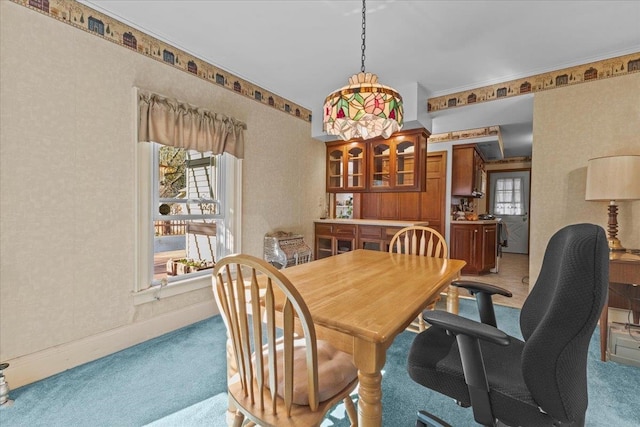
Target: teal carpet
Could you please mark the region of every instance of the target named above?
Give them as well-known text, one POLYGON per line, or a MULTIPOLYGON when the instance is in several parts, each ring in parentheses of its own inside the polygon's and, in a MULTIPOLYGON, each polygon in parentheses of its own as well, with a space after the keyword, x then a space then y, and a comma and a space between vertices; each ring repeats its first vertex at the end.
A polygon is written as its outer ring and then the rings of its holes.
MULTIPOLYGON (((192 426, 225 426, 226 386, 225 330, 219 316, 198 323, 32 384, 11 391, 10 397, 15 401, 12 407, 0 407, 0 427, 72 426, 151 426, 155 427, 192 426)), ((410 380, 406 371, 406 359, 414 334, 405 332, 398 336, 389 350, 383 376, 383 424, 390 427, 415 425, 415 414, 418 409, 425 409, 455 426, 474 426, 471 410, 459 407, 450 399, 422 388, 410 380)), ((589 388, 589 407, 587 413, 587 426, 636 427, 640 425, 640 369, 612 362, 599 362, 599 337, 597 328, 590 345, 588 370, 589 388)), ((518 310, 505 307, 496 307, 498 325, 508 333, 518 336, 518 310)), ((323 426, 349 426, 343 407, 339 404, 327 417, 323 426)), ((461 300, 461 315, 477 319, 475 301, 461 300)))

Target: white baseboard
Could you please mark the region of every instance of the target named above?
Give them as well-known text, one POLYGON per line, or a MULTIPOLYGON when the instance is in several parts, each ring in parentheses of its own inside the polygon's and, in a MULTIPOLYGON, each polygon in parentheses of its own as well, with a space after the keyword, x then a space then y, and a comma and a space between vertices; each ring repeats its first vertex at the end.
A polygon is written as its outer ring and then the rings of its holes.
POLYGON ((121 327, 75 341, 50 348, 34 353, 6 361, 11 365, 3 372, 12 390, 80 365, 100 358, 172 331, 218 314, 217 308, 213 299, 143 321, 121 327))

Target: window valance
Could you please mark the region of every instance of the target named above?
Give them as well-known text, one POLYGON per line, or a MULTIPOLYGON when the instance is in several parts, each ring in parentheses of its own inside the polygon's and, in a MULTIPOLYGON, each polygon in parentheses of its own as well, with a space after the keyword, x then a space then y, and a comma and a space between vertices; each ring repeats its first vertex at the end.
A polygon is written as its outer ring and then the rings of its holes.
POLYGON ((138 142, 156 142, 167 145, 204 152, 210 151, 214 154, 220 154, 226 152, 238 158, 243 158, 244 152, 244 131, 247 125, 242 122, 218 113, 213 112, 155 94, 140 91, 138 96, 139 112, 138 142))

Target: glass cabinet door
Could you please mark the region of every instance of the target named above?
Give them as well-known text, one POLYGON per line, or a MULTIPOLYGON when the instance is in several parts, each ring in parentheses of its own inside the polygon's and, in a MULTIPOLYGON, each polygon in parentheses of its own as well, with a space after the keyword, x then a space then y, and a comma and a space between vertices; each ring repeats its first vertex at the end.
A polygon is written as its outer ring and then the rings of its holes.
POLYGON ((415 153, 416 151, 415 146, 415 142, 411 140, 404 140, 402 141, 398 141, 395 145, 395 154, 396 158, 395 165, 396 166, 395 171, 395 183, 396 187, 405 187, 403 186, 411 187, 415 185, 415 160, 416 162, 415 153))
POLYGON ((380 189, 390 187, 391 184, 390 179, 390 152, 390 144, 385 141, 373 143, 372 147, 371 177, 371 189, 377 188, 380 189))
POLYGON ((316 236, 316 259, 320 259, 328 257, 334 255, 333 242, 333 238, 329 236, 316 236))
POLYGON ((343 147, 336 147, 330 150, 327 157, 327 184, 328 190, 335 189, 342 189, 344 184, 344 167, 343 154, 344 152, 343 147))
POLYGON ((347 252, 354 250, 354 247, 355 239, 341 238, 336 238, 336 254, 347 252))
POLYGON ((346 189, 365 189, 365 177, 364 173, 365 169, 365 148, 363 144, 353 144, 350 146, 346 147, 346 158, 347 164, 346 168, 347 172, 346 179, 346 189))

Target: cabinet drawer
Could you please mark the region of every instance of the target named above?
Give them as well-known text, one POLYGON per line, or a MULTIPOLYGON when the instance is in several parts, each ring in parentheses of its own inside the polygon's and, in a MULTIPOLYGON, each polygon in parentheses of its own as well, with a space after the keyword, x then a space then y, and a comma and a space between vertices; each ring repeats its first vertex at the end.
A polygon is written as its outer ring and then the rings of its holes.
POLYGON ((389 240, 391 240, 396 233, 402 229, 402 227, 395 227, 393 228, 386 228, 386 232, 384 237, 389 240))
POLYGON ((316 234, 323 235, 331 235, 333 232, 333 226, 330 224, 316 224, 315 229, 316 234))
POLYGON ((378 238, 376 239, 382 238, 383 232, 383 227, 375 226, 360 226, 359 229, 359 233, 360 237, 371 238, 378 238))
POLYGON ((329 235, 345 237, 355 237, 357 227, 353 224, 324 223, 317 223, 315 226, 315 233, 318 235, 329 235))
POLYGON ((355 237, 356 233, 356 227, 355 225, 343 224, 334 224, 333 227, 333 234, 336 235, 344 236, 355 237))

